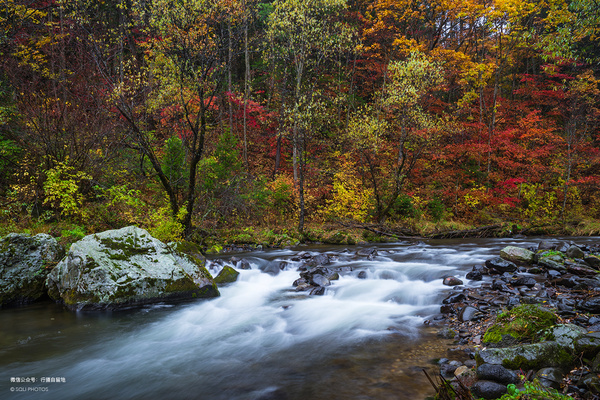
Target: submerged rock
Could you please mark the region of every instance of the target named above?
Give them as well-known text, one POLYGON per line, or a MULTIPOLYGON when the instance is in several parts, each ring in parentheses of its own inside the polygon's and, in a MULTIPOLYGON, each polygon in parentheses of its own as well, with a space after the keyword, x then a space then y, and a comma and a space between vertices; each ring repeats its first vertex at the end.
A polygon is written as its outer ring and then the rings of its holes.
POLYGON ((50 269, 64 256, 64 250, 52 236, 45 234, 40 234, 33 236, 23 234, 11 233, 0 240, 0 307, 7 305, 18 305, 30 303, 40 298, 46 294, 45 281, 50 269))
POLYGON ((47 278, 48 294, 55 300, 63 303, 72 310, 91 309, 115 309, 128 308, 161 301, 178 301, 201 297, 214 297, 219 295, 216 285, 205 267, 205 259, 199 254, 190 255, 182 253, 154 238, 145 230, 132 226, 109 231, 87 236, 72 245, 68 254, 50 273, 47 278))

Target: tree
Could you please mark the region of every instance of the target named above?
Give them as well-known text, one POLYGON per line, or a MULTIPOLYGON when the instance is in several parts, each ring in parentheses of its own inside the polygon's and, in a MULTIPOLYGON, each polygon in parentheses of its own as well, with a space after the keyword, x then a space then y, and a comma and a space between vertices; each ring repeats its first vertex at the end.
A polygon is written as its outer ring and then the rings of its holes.
POLYGON ((306 166, 305 151, 309 134, 316 127, 315 123, 323 113, 318 95, 317 84, 323 68, 328 60, 333 59, 335 54, 349 50, 350 41, 350 31, 338 18, 339 13, 343 12, 347 6, 345 0, 276 0, 273 4, 273 10, 268 19, 267 35, 270 42, 274 66, 283 70, 283 76, 293 77, 289 98, 282 100, 287 125, 291 131, 294 177, 294 183, 299 199, 299 210, 298 231, 303 231, 306 212, 305 205, 305 182, 306 166))
POLYGON ((368 178, 373 187, 376 200, 376 217, 379 222, 385 221, 402 191, 405 183, 415 168, 417 161, 423 157, 432 143, 439 128, 439 121, 426 107, 431 91, 443 82, 442 66, 420 53, 413 52, 406 61, 392 61, 388 68, 388 83, 381 91, 380 96, 381 110, 373 109, 365 116, 359 114, 355 119, 350 133, 361 146, 369 167, 368 178), (378 171, 374 158, 383 156, 381 149, 387 149, 391 158, 388 167, 378 171), (376 154, 370 152, 378 147, 376 154))

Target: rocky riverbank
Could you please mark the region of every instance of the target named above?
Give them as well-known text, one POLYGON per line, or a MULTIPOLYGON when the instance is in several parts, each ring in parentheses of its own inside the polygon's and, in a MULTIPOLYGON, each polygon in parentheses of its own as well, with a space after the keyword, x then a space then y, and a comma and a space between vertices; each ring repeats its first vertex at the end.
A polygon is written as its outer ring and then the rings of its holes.
POLYGON ((500 256, 486 261, 484 265, 476 265, 466 277, 470 280, 466 285, 455 279, 449 279, 444 283, 456 285, 441 307, 442 315, 431 321, 441 325, 440 336, 455 338, 454 359, 442 358, 440 362, 440 378, 437 382, 440 398, 478 398, 495 399, 510 391, 514 399, 525 398, 526 393, 542 392, 550 388, 557 390, 554 394, 543 394, 549 399, 560 399, 558 392, 579 399, 598 399, 600 392, 600 278, 600 244, 588 247, 569 242, 542 240, 536 248, 525 249, 514 247, 503 248, 500 256))

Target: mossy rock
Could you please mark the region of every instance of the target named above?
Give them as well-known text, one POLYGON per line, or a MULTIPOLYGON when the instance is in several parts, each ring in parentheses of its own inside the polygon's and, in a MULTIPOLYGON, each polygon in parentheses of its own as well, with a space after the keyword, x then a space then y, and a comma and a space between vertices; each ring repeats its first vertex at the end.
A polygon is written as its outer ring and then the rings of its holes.
POLYGON ((220 285, 235 282, 239 276, 239 272, 237 271, 233 268, 229 266, 224 266, 223 268, 214 280, 217 285, 220 285))
POLYGON ((91 309, 114 309, 129 308, 162 301, 177 301, 203 297, 219 296, 218 288, 205 267, 205 258, 200 254, 184 254, 152 237, 145 230, 135 227, 127 227, 117 230, 109 231, 87 236, 72 245, 67 256, 52 270, 47 279, 48 293, 51 298, 64 304, 72 310, 91 309))
POLYGON ((504 348, 487 348, 477 353, 475 358, 478 366, 485 363, 492 364, 501 365, 509 369, 516 370, 521 369, 525 371, 531 369, 535 370, 546 367, 554 367, 567 368, 571 366, 576 358, 574 353, 569 346, 564 346, 555 341, 546 342, 515 346, 504 348))
POLYGON ((523 304, 503 313, 499 314, 494 324, 486 332, 483 338, 484 343, 500 343, 507 334, 519 341, 533 341, 541 330, 547 329, 554 325, 557 320, 557 316, 550 311, 538 305, 532 304, 523 304))
POLYGON ((0 240, 0 307, 8 305, 12 306, 30 303, 44 296, 46 292, 45 281, 48 274, 64 255, 64 249, 54 238, 46 234, 40 234, 33 236, 26 234, 11 233, 0 240))

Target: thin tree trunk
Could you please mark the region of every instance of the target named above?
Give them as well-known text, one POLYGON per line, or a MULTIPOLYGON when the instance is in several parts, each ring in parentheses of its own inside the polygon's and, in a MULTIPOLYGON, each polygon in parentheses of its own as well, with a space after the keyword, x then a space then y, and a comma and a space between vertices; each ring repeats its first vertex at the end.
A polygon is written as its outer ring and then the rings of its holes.
POLYGON ((247 119, 248 101, 250 89, 250 64, 248 42, 248 20, 245 8, 246 8, 246 3, 244 2, 245 21, 244 32, 244 41, 245 63, 245 84, 244 97, 243 120, 243 155, 245 167, 247 172, 249 172, 248 151, 247 128, 247 119))

